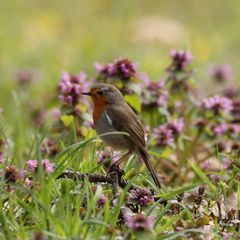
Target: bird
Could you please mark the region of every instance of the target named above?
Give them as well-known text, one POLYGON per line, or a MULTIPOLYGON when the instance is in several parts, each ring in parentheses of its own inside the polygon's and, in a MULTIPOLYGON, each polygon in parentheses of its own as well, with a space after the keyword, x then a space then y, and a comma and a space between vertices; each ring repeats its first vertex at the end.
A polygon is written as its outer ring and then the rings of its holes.
POLYGON ((91 97, 94 105, 93 114, 93 120, 95 129, 100 138, 108 145, 119 150, 127 150, 127 152, 119 159, 114 163, 118 166, 122 162, 128 159, 132 154, 136 154, 142 159, 150 173, 157 187, 160 188, 160 183, 152 165, 150 161, 151 157, 146 148, 146 132, 139 118, 129 105, 128 105, 119 89, 112 85, 103 83, 94 83, 91 87, 89 92, 82 92, 83 95, 87 95, 91 97))

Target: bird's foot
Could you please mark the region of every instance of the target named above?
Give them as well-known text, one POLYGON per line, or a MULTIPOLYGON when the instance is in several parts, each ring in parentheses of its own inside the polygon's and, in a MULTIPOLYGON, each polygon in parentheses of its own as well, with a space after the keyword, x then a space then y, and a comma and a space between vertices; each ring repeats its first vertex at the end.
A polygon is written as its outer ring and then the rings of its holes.
POLYGON ((120 178, 125 174, 124 170, 121 169, 118 164, 112 164, 109 169, 109 173, 108 171, 109 174, 113 172, 116 172, 117 173, 119 178, 120 178))

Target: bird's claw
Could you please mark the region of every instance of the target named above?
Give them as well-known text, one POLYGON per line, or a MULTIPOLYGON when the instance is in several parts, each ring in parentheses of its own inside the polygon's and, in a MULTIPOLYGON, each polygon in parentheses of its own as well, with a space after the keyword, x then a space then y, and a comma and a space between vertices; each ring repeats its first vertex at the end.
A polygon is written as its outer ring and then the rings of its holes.
POLYGON ((120 166, 116 164, 112 164, 109 169, 109 173, 116 172, 118 175, 120 179, 125 173, 124 170, 123 170, 119 167, 120 166))

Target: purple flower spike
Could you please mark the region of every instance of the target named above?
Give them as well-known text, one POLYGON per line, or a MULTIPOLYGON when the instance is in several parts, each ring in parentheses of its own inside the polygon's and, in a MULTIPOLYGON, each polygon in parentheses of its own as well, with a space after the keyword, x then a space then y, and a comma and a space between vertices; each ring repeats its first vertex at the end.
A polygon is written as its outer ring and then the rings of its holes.
POLYGON ((37 160, 28 160, 27 163, 29 169, 33 171, 35 171, 37 168, 37 160))
POLYGON ((79 75, 71 75, 71 74, 67 72, 63 72, 58 86, 59 90, 59 98, 62 103, 68 106, 77 105, 79 102, 80 97, 83 96, 79 93, 87 91, 88 87, 88 83, 86 81, 86 75, 84 72, 80 72, 79 75))
POLYGON ((227 97, 232 99, 236 97, 238 93, 238 89, 237 89, 233 86, 229 87, 227 87, 224 91, 224 95, 227 97))
POLYGON ((127 81, 131 79, 132 77, 136 77, 137 71, 137 64, 135 63, 130 62, 128 59, 123 59, 118 59, 111 63, 104 65, 102 65, 98 63, 95 64, 95 68, 97 72, 103 76, 105 78, 114 78, 119 79, 123 81, 127 81))
POLYGON ((166 90, 162 92, 157 101, 157 105, 160 106, 166 106, 167 105, 167 101, 169 96, 169 92, 166 90))
POLYGON ((98 200, 97 204, 100 206, 104 206, 106 202, 106 196, 103 194, 101 194, 100 198, 98 200))
POLYGON ((48 159, 44 159, 43 161, 42 159, 42 165, 44 170, 48 173, 52 173, 54 170, 54 163, 51 163, 48 159))
POLYGON ((182 70, 191 62, 193 58, 191 53, 188 51, 184 52, 186 51, 173 49, 170 52, 170 56, 171 56, 173 63, 172 61, 172 66, 173 70, 181 71, 182 70))
POLYGON ((154 137, 157 141, 157 145, 163 147, 165 147, 173 143, 176 138, 178 138, 184 127, 184 124, 183 119, 176 119, 172 121, 160 126, 159 127, 154 129, 153 132, 154 137))
POLYGON ((175 135, 179 135, 183 129, 184 128, 184 124, 183 119, 177 119, 173 120, 174 121, 168 123, 167 126, 168 129, 172 130, 173 134, 175 135))
POLYGON ((17 73, 17 79, 19 83, 19 84, 23 85, 27 85, 32 81, 33 77, 33 72, 29 69, 21 69, 23 70, 19 70, 17 73))
POLYGON ((130 191, 129 201, 130 199, 130 201, 136 203, 134 204, 138 204, 142 206, 146 206, 154 202, 154 198, 150 191, 148 191, 144 189, 134 189, 130 191))
POLYGON ((32 185, 32 180, 31 180, 28 178, 25 179, 25 184, 27 187, 31 187, 32 185))
POLYGON ((225 123, 221 123, 213 127, 213 132, 214 134, 219 136, 222 135, 227 132, 228 128, 228 125, 225 123))
POLYGON ((233 105, 232 100, 226 97, 222 97, 217 95, 203 100, 203 105, 205 109, 211 110, 215 112, 215 113, 219 113, 221 110, 227 112, 227 113, 231 111, 233 109, 233 105))
POLYGON ((154 129, 153 131, 153 135, 154 137, 157 141, 157 145, 161 147, 165 147, 173 143, 174 141, 174 139, 172 130, 169 129, 165 126, 167 125, 164 125, 154 129))
POLYGON ((240 124, 233 124, 230 126, 230 130, 234 133, 233 134, 239 135, 237 134, 240 134, 240 124))
POLYGON ((152 230, 154 223, 154 218, 150 216, 146 216, 142 214, 137 214, 132 216, 130 215, 125 215, 125 218, 126 224, 131 230, 138 231, 148 231, 152 230))
POLYGON ((240 99, 237 99, 233 101, 232 108, 232 112, 236 118, 240 118, 240 99))
MULTIPOLYGON (((49 161, 48 159, 44 159, 43 161, 42 159, 42 165, 44 170, 48 173, 49 173, 53 172, 54 168, 54 164, 49 161)), ((37 171, 38 165, 38 164, 37 160, 29 160, 27 161, 28 167, 29 169, 33 171, 37 171)))
POLYGON ((210 76, 217 81, 221 82, 228 81, 232 80, 233 76, 233 70, 231 66, 227 64, 223 64, 225 65, 215 65, 211 66, 209 72, 210 72, 210 76))

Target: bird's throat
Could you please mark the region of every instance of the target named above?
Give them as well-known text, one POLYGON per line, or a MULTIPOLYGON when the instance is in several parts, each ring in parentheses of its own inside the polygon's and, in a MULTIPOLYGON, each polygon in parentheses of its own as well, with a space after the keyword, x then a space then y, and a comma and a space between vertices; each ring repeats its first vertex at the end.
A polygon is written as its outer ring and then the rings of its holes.
POLYGON ((101 98, 102 99, 93 99, 94 104, 94 108, 93 115, 94 125, 96 125, 99 119, 101 114, 105 109, 106 105, 107 105, 105 99, 101 98))

